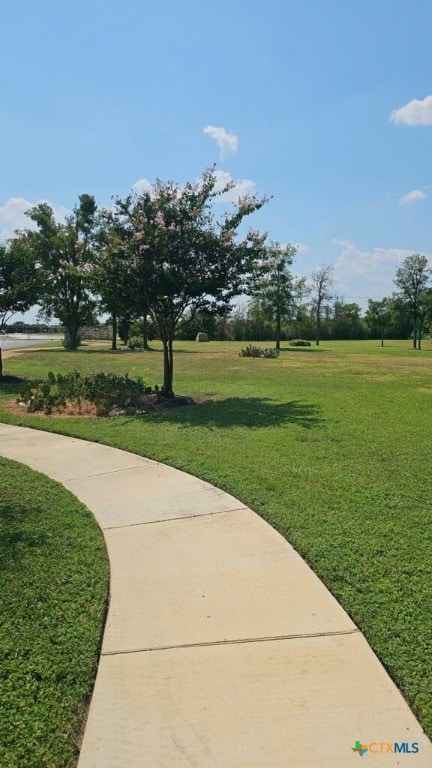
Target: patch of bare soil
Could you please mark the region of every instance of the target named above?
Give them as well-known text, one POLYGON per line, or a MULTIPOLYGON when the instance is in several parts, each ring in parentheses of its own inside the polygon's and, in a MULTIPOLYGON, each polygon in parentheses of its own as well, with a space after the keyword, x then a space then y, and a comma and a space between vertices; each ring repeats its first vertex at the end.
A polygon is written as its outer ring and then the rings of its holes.
MULTIPOLYGON (((95 404, 88 401, 83 401, 79 404, 75 402, 67 403, 65 408, 52 407, 49 412, 38 411, 33 414, 41 417, 70 418, 82 417, 83 418, 93 418, 103 415, 112 417, 126 415, 137 415, 157 412, 169 410, 190 405, 196 405, 209 399, 209 396, 198 396, 194 398, 183 396, 176 396, 172 398, 161 398, 154 394, 149 394, 141 397, 139 406, 126 408, 127 409, 114 408, 107 414, 102 412, 95 404)), ((6 412, 16 415, 22 415, 27 413, 26 405, 14 398, 3 401, 3 407, 6 412)))
POLYGON ((14 398, 3 401, 2 405, 5 412, 16 415, 35 415, 39 417, 74 418, 78 416, 86 418, 93 418, 97 416, 95 405, 86 401, 81 402, 79 406, 75 403, 70 403, 63 409, 53 407, 49 412, 40 411, 28 412, 25 403, 14 398))
POLYGON ((3 360, 9 359, 27 353, 31 353, 33 352, 47 350, 45 349, 50 348, 46 346, 42 347, 30 346, 32 347, 26 347, 7 349, 2 349, 2 356, 3 360))

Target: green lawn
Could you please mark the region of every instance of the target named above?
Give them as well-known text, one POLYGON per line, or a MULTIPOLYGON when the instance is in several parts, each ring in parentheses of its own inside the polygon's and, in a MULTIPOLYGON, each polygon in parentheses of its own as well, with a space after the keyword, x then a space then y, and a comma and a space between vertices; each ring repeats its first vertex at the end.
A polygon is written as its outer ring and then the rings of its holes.
POLYGON ((0 651, 1 655, 0 696, 2 713, 0 720, 0 765, 4 768, 72 768, 76 763, 80 734, 97 667, 108 586, 108 566, 102 534, 88 510, 60 485, 18 463, 0 458, 0 564, 2 588, 2 621, 0 627, 0 651))
MULTIPOLYGON (((266 518, 297 548, 358 624, 404 694, 427 731, 432 736, 432 504, 428 476, 431 452, 432 348, 427 340, 422 351, 411 350, 410 342, 386 342, 384 349, 375 341, 322 343, 319 348, 284 348, 278 360, 239 358, 240 343, 177 343, 175 361, 175 390, 180 394, 205 396, 202 404, 146 416, 70 420, 0 414, 2 420, 53 430, 114 445, 173 465, 197 475, 230 492, 266 518)), ((44 377, 49 370, 111 371, 121 373, 135 369, 151 385, 161 382, 162 357, 159 343, 151 353, 113 353, 88 346, 75 353, 49 349, 4 361, 4 373, 28 377, 44 377)))

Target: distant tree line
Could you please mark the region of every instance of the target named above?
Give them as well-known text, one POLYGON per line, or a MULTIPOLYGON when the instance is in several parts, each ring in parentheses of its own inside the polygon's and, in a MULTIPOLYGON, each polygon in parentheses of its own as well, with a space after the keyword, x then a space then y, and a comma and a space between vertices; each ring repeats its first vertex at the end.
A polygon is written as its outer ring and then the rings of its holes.
MULTIPOLYGON (((381 313, 377 313, 375 305, 382 303, 369 300, 369 307, 363 315, 359 304, 345 302, 341 299, 336 298, 324 306, 320 324, 320 340, 378 339, 384 343, 384 339, 409 339, 412 335, 412 320, 402 301, 396 297, 385 301, 390 311, 384 319, 381 313)), ((198 316, 178 334, 178 338, 192 340, 201 329, 209 334, 210 338, 220 340, 251 341, 263 341, 276 340, 276 322, 263 314, 257 301, 253 298, 245 305, 234 309, 229 316, 198 316)), ((280 340, 284 341, 299 338, 316 342, 317 329, 316 322, 316 310, 313 304, 299 304, 294 315, 281 323, 280 340)), ((429 323, 424 328, 429 332, 429 323)))
MULTIPOLYGON (((396 271, 394 283, 397 289, 391 296, 378 300, 370 299, 365 313, 357 303, 347 302, 334 292, 333 270, 331 265, 324 265, 313 271, 309 279, 293 279, 290 269, 296 250, 290 246, 284 253, 285 271, 283 291, 277 292, 278 280, 271 274, 271 293, 258 282, 253 286, 249 300, 236 308, 227 316, 196 316, 191 324, 184 327, 179 338, 192 339, 200 329, 206 331, 210 338, 241 341, 267 341, 274 338, 277 347, 281 341, 297 338, 313 341, 317 344, 322 340, 345 340, 378 339, 383 346, 385 339, 412 339, 414 348, 420 348, 423 336, 432 332, 432 289, 429 285, 431 272, 426 257, 417 254, 407 257, 396 271), (283 304, 278 310, 278 301, 283 304)), ((269 250, 274 255, 274 244, 269 250)))

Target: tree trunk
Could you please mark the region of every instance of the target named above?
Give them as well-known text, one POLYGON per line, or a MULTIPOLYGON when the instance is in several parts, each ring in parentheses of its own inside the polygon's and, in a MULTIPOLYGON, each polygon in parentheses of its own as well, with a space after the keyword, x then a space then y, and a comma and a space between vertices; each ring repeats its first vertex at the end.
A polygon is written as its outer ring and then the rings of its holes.
POLYGON ((2 355, 2 349, 0 345, 0 378, 2 377, 3 373, 2 355))
POLYGON ((150 349, 148 342, 148 320, 146 314, 145 315, 144 313, 142 322, 143 332, 143 347, 144 351, 149 351, 150 349))
POLYGON ((79 342, 79 338, 78 334, 79 328, 78 323, 74 321, 70 321, 65 328, 65 348, 69 351, 74 351, 78 348, 79 342))
POLYGON ((320 314, 318 309, 316 319, 316 345, 319 345, 320 343, 320 314))
POLYGON ((277 307, 276 314, 276 350, 280 350, 281 326, 281 320, 280 311, 279 307, 277 307))
POLYGON ((111 348, 113 351, 117 350, 117 316, 116 312, 112 312, 112 343, 111 348))
POLYGON ((174 370, 173 363, 173 344, 172 339, 165 339, 164 337, 163 341, 164 378, 162 392, 165 397, 174 397, 173 386, 173 374, 174 370))

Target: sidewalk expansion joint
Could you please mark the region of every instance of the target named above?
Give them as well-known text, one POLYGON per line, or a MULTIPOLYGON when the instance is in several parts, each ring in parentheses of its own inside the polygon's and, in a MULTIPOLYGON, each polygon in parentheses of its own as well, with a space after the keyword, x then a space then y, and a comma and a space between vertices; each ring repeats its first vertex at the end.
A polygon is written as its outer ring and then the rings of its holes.
POLYGON ((235 509, 226 509, 188 515, 182 515, 165 519, 157 520, 153 520, 140 522, 121 525, 105 526, 101 529, 104 531, 122 529, 132 527, 143 526, 156 524, 169 523, 174 521, 195 519, 193 518, 207 517, 215 515, 224 514, 241 511, 247 508, 243 506, 235 509))
POLYGON ((153 466, 158 463, 151 460, 148 460, 150 464, 139 464, 106 471, 102 472, 102 471, 87 475, 78 475, 80 476, 65 479, 64 483, 77 480, 88 479, 101 476, 109 475, 141 468, 146 468, 149 466, 153 466))
POLYGON ((139 648, 115 651, 102 651, 101 657, 115 656, 161 651, 221 646, 242 644, 276 642, 285 640, 306 639, 317 639, 327 637, 351 635, 360 633, 359 629, 356 627, 350 630, 331 631, 305 634, 301 633, 273 636, 250 638, 243 638, 228 640, 209 641, 203 642, 139 648))

